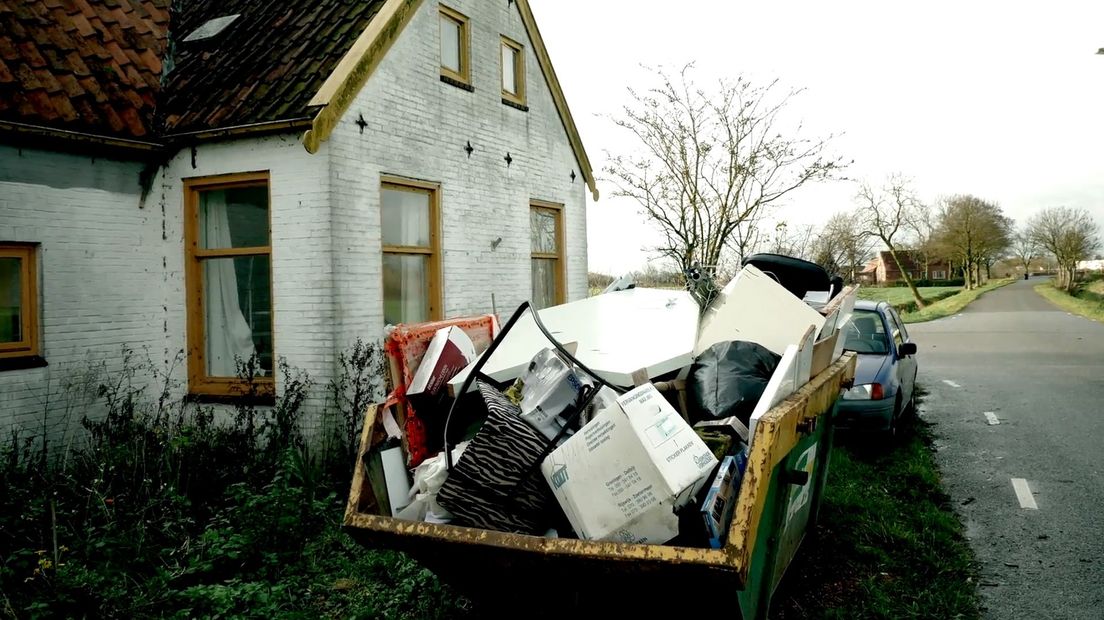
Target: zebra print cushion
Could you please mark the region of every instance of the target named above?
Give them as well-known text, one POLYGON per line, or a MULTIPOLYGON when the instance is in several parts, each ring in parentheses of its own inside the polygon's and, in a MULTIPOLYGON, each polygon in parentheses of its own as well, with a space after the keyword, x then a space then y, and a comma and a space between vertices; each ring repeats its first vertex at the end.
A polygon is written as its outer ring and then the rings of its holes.
POLYGON ((454 514, 454 524, 515 533, 542 534, 556 521, 560 509, 539 471, 530 473, 549 441, 520 417, 520 409, 493 386, 478 381, 478 387, 488 410, 487 419, 454 466, 437 496, 438 503, 454 514), (529 472, 524 482, 519 480, 529 472))

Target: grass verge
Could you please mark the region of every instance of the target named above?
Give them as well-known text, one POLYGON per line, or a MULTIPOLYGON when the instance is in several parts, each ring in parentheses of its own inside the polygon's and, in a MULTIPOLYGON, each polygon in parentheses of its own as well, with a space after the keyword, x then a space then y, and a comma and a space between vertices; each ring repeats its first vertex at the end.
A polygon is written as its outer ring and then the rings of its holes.
POLYGON ((773 599, 771 616, 778 619, 923 618, 979 618, 976 562, 963 533, 963 528, 941 486, 941 478, 933 459, 932 436, 929 424, 915 418, 903 423, 897 439, 892 442, 871 441, 862 437, 848 438, 834 449, 819 524, 810 533, 773 599))
POLYGON ((1058 289, 1048 283, 1035 285, 1035 291, 1052 303, 1069 312, 1100 322, 1104 322, 1104 302, 1093 292, 1083 293, 1082 295, 1074 296, 1058 289))
MULTIPOLYGON (((895 306, 905 305, 915 302, 910 289, 906 287, 863 287, 859 289, 858 298, 875 301, 885 301, 895 306)), ((923 299, 933 302, 959 292, 963 287, 919 287, 918 291, 923 299)))
POLYGON ((942 300, 934 303, 921 310, 902 314, 901 318, 906 323, 916 323, 930 321, 952 315, 959 312, 983 294, 1014 282, 1016 278, 1005 278, 1007 279, 994 280, 978 288, 971 290, 966 290, 942 300))

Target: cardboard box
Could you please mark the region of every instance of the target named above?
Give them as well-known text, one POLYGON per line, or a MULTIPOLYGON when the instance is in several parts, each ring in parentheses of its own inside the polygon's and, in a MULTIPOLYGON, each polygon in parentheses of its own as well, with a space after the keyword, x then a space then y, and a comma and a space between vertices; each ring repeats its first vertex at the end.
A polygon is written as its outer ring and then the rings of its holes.
POLYGON ((731 521, 747 459, 747 452, 742 450, 739 454, 725 457, 708 491, 701 508, 701 512, 707 537, 711 548, 717 549, 724 547, 724 539, 731 521))
POLYGON ((544 476, 576 532, 581 538, 661 545, 677 536, 679 522, 675 512, 693 499, 717 464, 717 460, 691 427, 651 384, 645 384, 621 396, 616 407, 607 408, 547 457, 540 467, 544 476))

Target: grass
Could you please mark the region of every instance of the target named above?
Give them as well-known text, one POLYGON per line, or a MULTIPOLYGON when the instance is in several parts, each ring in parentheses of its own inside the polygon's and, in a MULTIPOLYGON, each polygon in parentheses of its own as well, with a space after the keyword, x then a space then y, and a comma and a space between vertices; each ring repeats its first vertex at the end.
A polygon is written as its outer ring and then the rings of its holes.
POLYGON ((1104 322, 1104 280, 1097 280, 1089 284, 1073 295, 1067 293, 1054 287, 1051 283, 1038 284, 1034 288, 1039 294, 1062 309, 1099 322, 1104 322))
POLYGON ((1014 282, 1016 278, 1005 278, 1007 279, 994 280, 976 289, 962 291, 949 297, 931 304, 922 310, 902 313, 901 317, 905 323, 916 323, 929 321, 956 314, 978 298, 983 294, 1014 282))
POLYGON ((941 484, 941 478, 934 461, 930 425, 914 417, 904 422, 894 442, 859 441, 857 436, 834 449, 820 520, 805 542, 773 600, 771 616, 778 619, 811 618, 839 619, 862 618, 979 618, 976 562, 941 484))
MULTIPOLYGON (((858 294, 860 299, 876 301, 885 301, 896 307, 915 303, 911 291, 908 287, 888 287, 882 288, 862 287, 858 294)), ((922 298, 929 302, 933 302, 950 296, 960 291, 962 287, 920 287, 918 290, 922 298)))

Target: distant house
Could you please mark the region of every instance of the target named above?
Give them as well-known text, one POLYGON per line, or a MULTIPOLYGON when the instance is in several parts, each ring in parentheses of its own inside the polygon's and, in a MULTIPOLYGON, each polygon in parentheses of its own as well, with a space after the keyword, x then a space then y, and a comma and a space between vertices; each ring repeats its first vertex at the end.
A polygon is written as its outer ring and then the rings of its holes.
POLYGON ((167 369, 182 351, 185 390, 197 399, 227 400, 239 389, 234 359, 257 358, 265 389, 280 390, 276 359, 309 372, 321 384, 334 375, 338 354, 356 338, 377 339, 387 323, 422 321, 457 315, 510 310, 526 298, 543 307, 587 295, 586 193, 596 195, 594 175, 527 1, 436 0, 283 0, 279 2, 134 0, 0 0, 0 427, 38 425, 49 392, 89 359, 117 365, 122 346, 146 352, 167 369))
POLYGON ((1091 260, 1079 261, 1077 265, 1077 270, 1082 271, 1089 271, 1104 272, 1104 260, 1097 259, 1095 260, 1091 260))
MULTIPOLYGON (((857 278, 860 283, 871 285, 876 285, 892 283, 903 279, 902 271, 889 251, 880 251, 872 260, 868 262, 858 274, 857 278)), ((929 279, 936 280, 949 279, 953 277, 950 266, 946 261, 938 260, 929 261, 926 271, 922 256, 919 252, 912 250, 898 250, 897 255, 905 269, 913 279, 929 279)))

